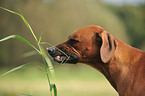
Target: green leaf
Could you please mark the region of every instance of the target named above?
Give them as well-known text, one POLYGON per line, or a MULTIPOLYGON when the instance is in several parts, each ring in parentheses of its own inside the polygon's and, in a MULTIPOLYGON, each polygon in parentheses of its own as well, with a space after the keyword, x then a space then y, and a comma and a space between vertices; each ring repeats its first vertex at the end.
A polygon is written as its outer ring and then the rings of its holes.
POLYGON ((15 35, 11 35, 9 36, 8 36, 2 39, 0 39, 0 42, 2 42, 12 38, 15 38, 15 35))
POLYGON ((45 60, 47 65, 46 64, 47 68, 47 70, 48 68, 51 74, 52 79, 54 80, 55 78, 55 74, 53 66, 50 59, 48 57, 46 53, 42 47, 41 46, 42 55, 44 59, 45 60))
POLYGON ((25 43, 29 45, 33 48, 40 54, 42 53, 35 47, 33 45, 23 38, 17 35, 11 35, 9 36, 8 36, 2 39, 0 39, 0 43, 1 42, 14 38, 18 39, 25 43))
POLYGON ((35 51, 30 51, 23 54, 22 56, 25 57, 29 57, 37 54, 38 53, 34 50, 35 51))
POLYGON ((1 7, 0 8, 1 8, 9 12, 17 15, 21 17, 24 22, 31 32, 33 36, 37 42, 38 43, 37 37, 36 36, 33 31, 31 27, 24 17, 25 16, 23 16, 20 14, 11 10, 1 7))
POLYGON ((54 90, 54 96, 57 96, 57 89, 55 84, 50 84, 51 88, 50 91, 54 90))
POLYGON ((0 76, 1 77, 13 72, 23 68, 29 65, 33 64, 34 63, 31 63, 27 64, 21 65, 10 70, 0 76))
POLYGON ((40 45, 42 38, 43 33, 42 32, 39 38, 38 44, 40 45))

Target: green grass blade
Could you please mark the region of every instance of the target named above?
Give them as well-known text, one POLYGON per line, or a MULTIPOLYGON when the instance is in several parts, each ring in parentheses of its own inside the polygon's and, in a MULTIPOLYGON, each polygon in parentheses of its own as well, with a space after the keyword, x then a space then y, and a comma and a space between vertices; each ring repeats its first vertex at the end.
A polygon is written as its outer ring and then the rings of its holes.
POLYGON ((21 40, 23 42, 24 42, 29 45, 33 48, 40 54, 42 53, 35 47, 33 45, 23 38, 17 35, 11 35, 9 36, 8 36, 2 39, 0 39, 0 43, 1 42, 14 38, 21 40))
POLYGON ((34 50, 35 51, 30 51, 23 54, 22 56, 25 57, 29 57, 37 54, 38 53, 34 50))
POLYGON ((33 64, 34 63, 31 63, 27 64, 21 65, 10 70, 0 76, 1 77, 2 77, 8 74, 18 70, 23 68, 29 65, 33 64))
POLYGON ((24 22, 31 32, 33 36, 37 42, 38 43, 37 37, 36 36, 33 31, 31 27, 24 17, 25 16, 23 16, 20 14, 11 10, 1 7, 0 8, 1 8, 9 12, 17 15, 21 17, 24 22))
POLYGON ((45 59, 47 65, 45 66, 49 66, 46 68, 49 69, 49 70, 51 74, 50 74, 53 80, 52 81, 56 80, 55 79, 55 74, 53 66, 50 59, 48 57, 46 53, 42 47, 41 48, 42 54, 44 59, 45 59))
POLYGON ((0 39, 0 42, 2 42, 15 37, 15 35, 12 35, 8 36, 2 39, 0 39))
POLYGON ((42 56, 45 61, 43 62, 47 62, 44 64, 48 64, 45 66, 47 66, 47 70, 48 69, 53 80, 52 81, 56 80, 55 79, 55 74, 53 66, 50 59, 48 57, 46 53, 43 48, 42 48, 40 44, 41 44, 41 37, 43 36, 40 36, 38 45, 40 50, 42 54, 42 56))
POLYGON ((42 38, 43 33, 42 32, 39 38, 38 44, 40 45, 42 38))
POLYGON ((57 96, 57 89, 55 84, 51 84, 51 90, 50 88, 51 91, 54 90, 54 96, 57 96))

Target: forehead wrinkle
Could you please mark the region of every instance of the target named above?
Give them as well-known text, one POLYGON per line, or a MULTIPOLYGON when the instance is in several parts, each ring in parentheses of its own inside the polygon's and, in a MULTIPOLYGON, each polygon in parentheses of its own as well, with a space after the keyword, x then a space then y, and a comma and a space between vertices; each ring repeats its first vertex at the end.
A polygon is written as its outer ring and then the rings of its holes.
POLYGON ((72 39, 76 39, 80 36, 73 34, 70 36, 68 37, 72 39))
POLYGON ((75 33, 71 35, 71 39, 73 39, 81 41, 84 40, 82 41, 88 42, 86 41, 90 42, 91 38, 94 36, 94 32, 88 32, 90 33, 83 31, 85 32, 79 32, 81 31, 77 32, 73 32, 75 33))

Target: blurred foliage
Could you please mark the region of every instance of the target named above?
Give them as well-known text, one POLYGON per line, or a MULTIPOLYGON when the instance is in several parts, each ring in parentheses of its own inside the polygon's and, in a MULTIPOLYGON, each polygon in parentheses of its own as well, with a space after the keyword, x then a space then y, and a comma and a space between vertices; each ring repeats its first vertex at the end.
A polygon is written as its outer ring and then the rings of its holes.
MULTIPOLYGON (((56 82, 58 90, 58 96, 102 96, 117 96, 118 94, 109 83, 102 74, 97 71, 94 69, 85 65, 77 64, 79 65, 60 65, 56 67, 55 66, 56 74, 56 82)), ((48 87, 47 78, 44 72, 39 68, 35 66, 28 66, 30 67, 25 67, 25 68, 16 72, 14 72, 5 76, 1 78, 0 79, 0 96, 25 96, 29 95, 36 96, 49 96, 48 93, 48 87), (26 94, 28 95, 23 95, 26 94)), ((4 72, 9 69, 0 69, 0 74, 4 72)))
MULTIPOLYGON (((79 28, 89 25, 98 25, 102 27, 121 40, 138 48, 142 49, 145 47, 144 43, 145 29, 144 25, 145 17, 145 10, 144 6, 117 6, 107 5, 102 3, 97 0, 34 0, 36 1, 30 0, 1 0, 0 2, 0 6, 19 12, 21 12, 32 27, 34 31, 38 38, 42 33, 42 41, 45 41, 50 43, 54 45, 65 41, 71 33, 79 28)), ((25 58, 22 57, 23 54, 32 50, 30 47, 21 42, 17 40, 12 40, 1 43, 0 44, 0 66, 15 66, 15 65, 27 63, 31 61, 36 61, 36 60, 40 61, 39 57, 38 56, 34 56, 25 58)), ((0 38, 6 37, 8 35, 14 34, 22 36, 29 41, 34 45, 36 45, 28 29, 23 22, 18 16, 11 14, 1 9, 0 10, 0 38)), ((46 45, 43 47, 51 47, 47 45, 46 45)))
POLYGON ((135 6, 137 7, 133 6, 131 6, 127 5, 129 6, 117 7, 116 9, 116 6, 110 6, 111 10, 114 10, 112 11, 116 13, 116 14, 124 24, 125 27, 127 31, 126 31, 128 35, 128 37, 130 40, 129 44, 130 43, 133 46, 139 48, 145 51, 145 47, 144 49, 141 48, 144 46, 145 46, 145 5, 135 6))

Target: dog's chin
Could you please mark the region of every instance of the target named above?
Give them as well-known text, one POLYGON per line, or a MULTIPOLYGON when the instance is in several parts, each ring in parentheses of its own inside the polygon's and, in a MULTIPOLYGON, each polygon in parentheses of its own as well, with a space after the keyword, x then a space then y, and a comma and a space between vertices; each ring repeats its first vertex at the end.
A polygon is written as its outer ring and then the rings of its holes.
POLYGON ((65 63, 76 64, 77 63, 79 58, 78 57, 77 55, 71 56, 60 56, 62 55, 53 57, 54 61, 58 62, 59 63, 65 63))

